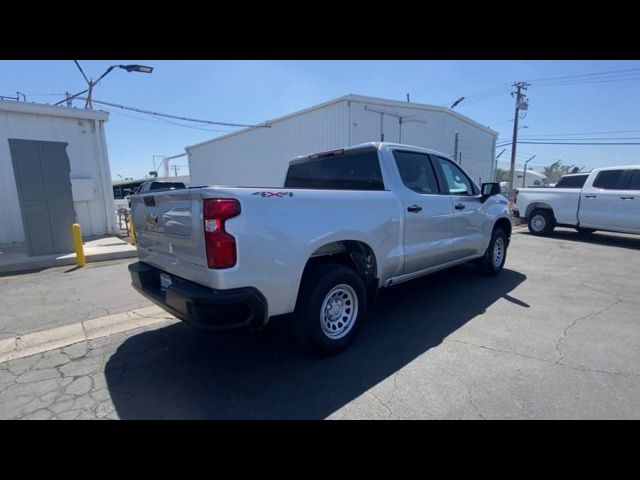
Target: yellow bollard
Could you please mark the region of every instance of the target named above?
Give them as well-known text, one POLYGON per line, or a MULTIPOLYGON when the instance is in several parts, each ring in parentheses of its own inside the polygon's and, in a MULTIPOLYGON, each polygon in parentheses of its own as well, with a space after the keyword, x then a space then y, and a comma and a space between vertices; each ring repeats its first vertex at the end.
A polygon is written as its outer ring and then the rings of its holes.
POLYGON ((128 219, 129 229, 131 240, 131 245, 135 246, 136 244, 136 238, 133 221, 132 220, 131 215, 129 215, 128 219))
POLYGON ((76 223, 72 225, 72 229, 75 247, 76 255, 76 262, 79 267, 83 267, 86 263, 83 246, 83 242, 81 233, 81 229, 79 224, 76 223))

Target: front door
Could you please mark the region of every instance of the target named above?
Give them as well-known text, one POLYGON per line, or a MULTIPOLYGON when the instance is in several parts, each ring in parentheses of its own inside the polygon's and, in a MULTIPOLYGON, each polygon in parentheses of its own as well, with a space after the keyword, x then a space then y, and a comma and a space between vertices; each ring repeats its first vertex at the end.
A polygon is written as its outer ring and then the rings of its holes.
POLYGON ((479 189, 470 179, 458 165, 451 161, 441 157, 433 156, 436 167, 439 168, 440 176, 442 182, 448 191, 453 210, 453 219, 452 226, 453 230, 451 247, 456 259, 460 259, 483 254, 486 247, 486 237, 483 233, 482 228, 487 216, 482 211, 482 203, 479 189))
POLYGON ((72 252, 74 248, 72 233, 72 225, 76 221, 71 186, 69 160, 66 153, 67 143, 16 139, 9 139, 15 179, 21 208, 23 224, 29 252, 31 256, 72 252))

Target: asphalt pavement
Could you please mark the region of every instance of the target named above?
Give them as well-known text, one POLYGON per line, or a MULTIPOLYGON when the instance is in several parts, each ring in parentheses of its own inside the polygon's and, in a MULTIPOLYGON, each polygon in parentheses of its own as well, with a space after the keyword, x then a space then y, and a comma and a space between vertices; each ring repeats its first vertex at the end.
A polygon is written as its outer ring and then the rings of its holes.
MULTIPOLYGON (((598 233, 586 238, 569 229, 560 229, 550 238, 533 237, 525 231, 514 234, 504 271, 497 277, 487 277, 466 265, 385 290, 357 340, 349 350, 330 358, 318 359, 305 354, 295 344, 283 318, 257 333, 206 334, 174 320, 85 342, 0 364, 0 418, 243 419, 605 419, 640 418, 640 296, 640 237, 598 233)), ((126 300, 118 295, 117 304, 126 309, 126 300)), ((95 307, 112 311, 108 302, 95 307)), ((39 314, 45 318, 49 311, 43 308, 39 314)))

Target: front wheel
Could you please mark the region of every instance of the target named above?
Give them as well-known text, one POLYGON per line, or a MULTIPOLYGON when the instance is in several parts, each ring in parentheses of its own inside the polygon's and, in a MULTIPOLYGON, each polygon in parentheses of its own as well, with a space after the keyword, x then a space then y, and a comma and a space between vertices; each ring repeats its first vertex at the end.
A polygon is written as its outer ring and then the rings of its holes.
POLYGON ((508 243, 507 237, 503 230, 499 228, 495 228, 492 235, 489 245, 484 255, 479 263, 483 272, 489 275, 497 275, 502 271, 506 258, 508 243))
POLYGON ((292 329, 297 341, 302 347, 312 352, 326 355, 336 353, 346 348, 356 337, 362 325, 362 321, 367 309, 367 296, 364 282, 354 270, 340 264, 317 264, 305 275, 293 317, 292 329))

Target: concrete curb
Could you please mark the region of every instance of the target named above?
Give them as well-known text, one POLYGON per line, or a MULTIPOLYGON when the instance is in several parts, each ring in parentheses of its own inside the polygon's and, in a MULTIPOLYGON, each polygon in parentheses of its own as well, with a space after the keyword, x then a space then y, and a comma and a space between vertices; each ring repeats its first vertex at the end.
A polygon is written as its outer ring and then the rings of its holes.
MULTIPOLYGON (((63 266, 76 265, 76 253, 59 256, 51 256, 43 258, 29 259, 27 262, 22 260, 11 263, 0 265, 0 274, 3 275, 17 274, 21 272, 63 266)), ((133 258, 137 256, 137 250, 127 250, 111 252, 85 253, 86 262, 90 263, 120 259, 133 258)))
POLYGON ((156 305, 135 310, 101 317, 43 331, 31 333, 6 339, 0 340, 0 363, 25 357, 77 343, 131 330, 137 328, 151 325, 175 318, 156 305))

